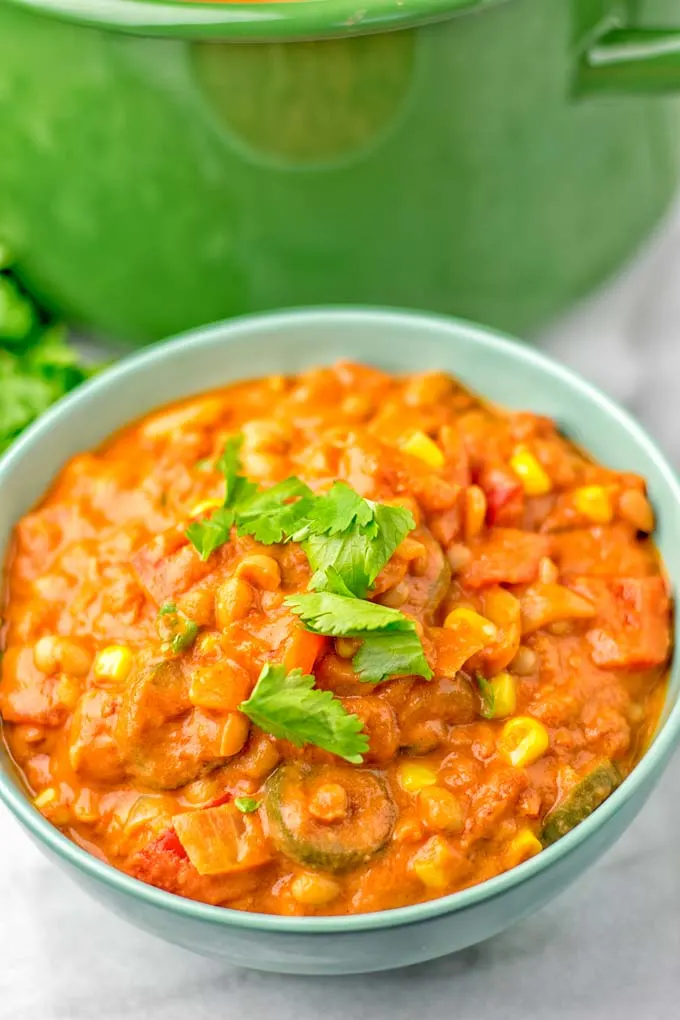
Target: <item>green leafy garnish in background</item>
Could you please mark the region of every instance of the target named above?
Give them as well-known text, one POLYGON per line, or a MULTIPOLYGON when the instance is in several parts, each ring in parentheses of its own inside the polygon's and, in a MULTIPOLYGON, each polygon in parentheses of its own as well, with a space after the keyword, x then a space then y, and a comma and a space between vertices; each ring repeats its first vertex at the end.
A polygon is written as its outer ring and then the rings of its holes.
POLYGON ((88 378, 93 372, 93 368, 83 365, 76 351, 67 343, 65 328, 54 322, 27 294, 11 270, 11 259, 7 249, 0 242, 0 453, 4 452, 26 427, 58 399, 88 378))

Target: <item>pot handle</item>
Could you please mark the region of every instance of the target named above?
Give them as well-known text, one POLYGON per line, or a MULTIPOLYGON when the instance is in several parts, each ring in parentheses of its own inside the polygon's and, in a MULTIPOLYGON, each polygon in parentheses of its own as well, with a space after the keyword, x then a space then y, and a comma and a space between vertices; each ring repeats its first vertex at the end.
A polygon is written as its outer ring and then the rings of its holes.
POLYGON ((610 27, 594 41, 582 55, 576 83, 577 94, 588 95, 605 93, 654 94, 680 92, 680 29, 659 29, 635 27, 610 27))

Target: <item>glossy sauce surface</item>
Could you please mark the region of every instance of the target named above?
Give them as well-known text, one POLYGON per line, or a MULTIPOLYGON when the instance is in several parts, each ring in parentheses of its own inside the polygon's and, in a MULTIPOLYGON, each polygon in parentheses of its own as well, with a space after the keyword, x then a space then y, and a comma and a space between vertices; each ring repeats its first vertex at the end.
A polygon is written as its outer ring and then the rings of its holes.
POLYGON ((7 568, 0 703, 5 740, 40 810, 71 838, 124 871, 180 895, 241 909, 287 914, 359 913, 411 904, 475 884, 518 864, 594 808, 640 758, 660 716, 671 640, 669 592, 652 541, 653 517, 642 479, 597 466, 564 439, 548 419, 491 408, 440 372, 396 378, 371 368, 342 363, 293 378, 271 377, 237 385, 158 411, 67 465, 43 503, 18 524, 7 568), (409 507, 417 524, 379 575, 370 597, 415 619, 434 678, 398 677, 376 685, 358 682, 351 661, 356 641, 308 634, 283 599, 308 588, 310 568, 299 544, 264 545, 235 535, 203 563, 184 534, 188 522, 222 500, 225 482, 215 465, 229 437, 239 433, 244 474, 266 487, 294 474, 320 493, 340 478, 368 499, 409 507), (352 765, 311 745, 300 749, 257 728, 239 709, 267 662, 301 668, 363 720, 370 748, 363 765, 352 765), (220 842, 234 851, 216 872, 205 856, 206 845, 220 842), (195 629, 184 648, 175 641, 177 614, 195 629), (593 776, 605 786, 593 794, 593 776))

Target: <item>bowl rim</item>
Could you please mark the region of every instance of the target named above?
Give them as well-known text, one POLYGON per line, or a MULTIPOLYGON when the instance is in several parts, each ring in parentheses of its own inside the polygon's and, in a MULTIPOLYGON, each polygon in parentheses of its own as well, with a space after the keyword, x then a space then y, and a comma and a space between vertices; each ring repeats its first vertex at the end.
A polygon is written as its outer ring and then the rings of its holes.
MULTIPOLYGON (((461 891, 410 906, 354 915, 307 917, 285 917, 205 904, 166 892, 129 876, 72 842, 40 814, 4 769, 0 767, 0 799, 38 842, 81 872, 114 890, 173 914, 226 928, 297 934, 330 934, 378 930, 419 923, 462 911, 502 895, 546 871, 559 860, 574 852, 630 802, 640 790, 657 778, 680 739, 680 701, 678 697, 642 759, 617 790, 593 814, 563 838, 519 866, 461 891)), ((549 356, 497 330, 462 319, 399 309, 355 306, 325 306, 249 315, 200 327, 126 356, 56 403, 18 439, 0 460, 0 494, 7 473, 26 458, 56 420, 76 410, 84 395, 101 392, 105 398, 140 368, 195 345, 246 342, 251 335, 296 323, 317 324, 321 330, 326 324, 411 326, 415 331, 436 326, 460 339, 481 344, 489 353, 502 352, 520 365, 536 368, 571 388, 601 408, 616 425, 630 433, 659 472, 680 507, 680 482, 660 449, 630 414, 591 383, 549 356)), ((680 668, 678 661, 672 661, 671 670, 680 668)))
POLYGON ((112 0, 0 0, 8 5, 35 11, 59 20, 118 32, 155 37, 201 38, 240 41, 262 41, 320 39, 353 36, 408 28, 509 2, 509 0, 373 0, 370 6, 361 7, 355 0, 232 0, 112 0))

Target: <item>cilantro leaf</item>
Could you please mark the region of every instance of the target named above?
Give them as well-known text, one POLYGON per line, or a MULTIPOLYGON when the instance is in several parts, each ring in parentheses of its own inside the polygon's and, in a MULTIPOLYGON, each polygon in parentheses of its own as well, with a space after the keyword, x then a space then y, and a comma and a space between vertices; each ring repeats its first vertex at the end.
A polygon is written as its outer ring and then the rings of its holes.
POLYGON ((4 345, 11 347, 18 345, 23 347, 37 323, 37 313, 33 304, 21 291, 18 285, 12 277, 3 273, 0 277, 0 339, 4 345))
POLYGON ((363 600, 327 591, 288 597, 285 601, 309 630, 315 633, 334 636, 344 636, 362 639, 362 645, 351 660, 361 682, 378 683, 394 675, 418 675, 430 680, 432 672, 427 662, 414 622, 396 610, 363 600))
POLYGON ((312 535, 301 544, 313 571, 309 587, 315 590, 325 590, 325 579, 330 568, 340 577, 346 589, 358 598, 364 598, 372 581, 366 565, 370 555, 369 548, 371 539, 366 535, 350 529, 345 532, 331 537, 312 535))
POLYGON ((368 737, 363 731, 363 722, 359 717, 348 712, 340 700, 329 691, 314 688, 314 677, 295 669, 288 673, 282 665, 266 664, 248 700, 240 704, 239 708, 259 727, 279 739, 288 740, 297 747, 312 744, 346 759, 353 764, 360 764, 364 753, 368 750, 368 737))
POLYGON ((380 504, 376 504, 373 509, 376 532, 375 538, 371 545, 369 559, 369 574, 372 583, 404 539, 415 527, 415 521, 410 511, 402 507, 391 506, 380 504))
POLYGON ((357 598, 346 584, 342 576, 334 566, 329 566, 322 572, 318 572, 314 574, 310 581, 310 588, 352 598, 357 598))
POLYGON ((169 644, 170 649, 173 653, 178 654, 186 650, 192 646, 198 636, 199 628, 197 624, 192 620, 186 619, 181 622, 181 629, 178 629, 170 641, 169 644))
POLYGON ((429 680, 433 675, 425 657, 422 645, 415 628, 411 622, 411 630, 398 633, 377 633, 366 636, 353 658, 352 663, 360 681, 370 683, 379 683, 393 676, 417 675, 429 680))
POLYGON ((259 806, 259 802, 255 797, 242 796, 234 798, 234 804, 239 811, 246 814, 255 812, 259 806))
POLYGON ((185 531, 187 537, 199 554, 201 560, 206 561, 215 550, 229 541, 232 526, 234 522, 234 511, 226 508, 217 508, 210 517, 192 522, 185 531))
POLYGON ((239 434, 231 437, 227 441, 223 452, 217 463, 217 467, 224 475, 226 484, 224 506, 230 508, 247 499, 257 491, 257 485, 241 474, 241 463, 240 452, 243 442, 243 436, 239 434))
POLYGON ((297 478, 291 477, 267 489, 255 493, 246 501, 238 505, 238 535, 249 534, 264 544, 277 544, 288 538, 308 514, 313 504, 313 495, 308 486, 297 478), (297 502, 286 502, 297 497, 297 502))
MULTIPOLYGON (((355 492, 350 486, 343 482, 336 482, 327 493, 316 498, 313 518, 309 523, 308 533, 333 536, 347 530, 355 525, 368 525, 372 519, 372 512, 370 504, 355 492)), ((294 537, 299 541, 304 535, 294 537)))
POLYGON ((30 335, 18 345, 16 332, 13 337, 5 336, 0 321, 0 454, 36 418, 58 399, 93 374, 93 369, 80 364, 78 353, 66 342, 64 330, 56 326, 47 327, 36 325, 30 335))
POLYGON ((257 485, 242 474, 240 454, 243 437, 238 435, 229 438, 217 465, 225 478, 225 495, 224 508, 217 511, 207 520, 192 523, 185 533, 204 561, 214 551, 229 540, 231 528, 236 523, 239 535, 250 534, 263 544, 275 544, 288 538, 311 507, 313 500, 312 491, 299 479, 292 477, 267 489, 260 490, 257 485), (298 497, 297 502, 289 502, 298 497))
POLYGON ((495 691, 492 683, 488 681, 481 673, 477 672, 476 679, 480 692, 482 704, 482 709, 481 713, 484 718, 491 719, 493 716, 495 705, 495 691))
POLYGON ((362 637, 368 632, 377 631, 388 632, 413 630, 413 623, 397 610, 364 600, 328 592, 319 592, 306 594, 288 596, 284 601, 302 621, 307 629, 319 634, 334 636, 362 637))
POLYGON ((403 508, 377 504, 362 498, 344 483, 338 482, 326 495, 316 498, 304 526, 293 536, 295 540, 301 541, 313 572, 311 588, 324 591, 327 569, 332 566, 350 591, 360 598, 364 597, 400 543, 415 526, 415 521, 409 511, 403 508))

